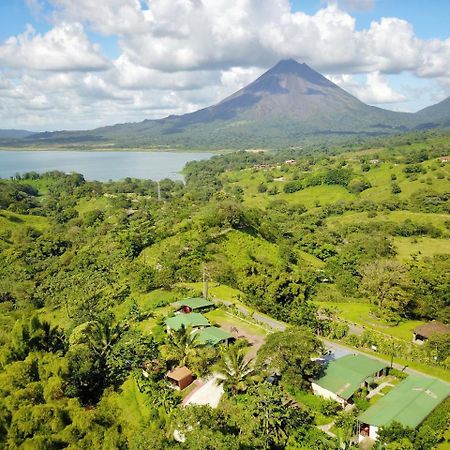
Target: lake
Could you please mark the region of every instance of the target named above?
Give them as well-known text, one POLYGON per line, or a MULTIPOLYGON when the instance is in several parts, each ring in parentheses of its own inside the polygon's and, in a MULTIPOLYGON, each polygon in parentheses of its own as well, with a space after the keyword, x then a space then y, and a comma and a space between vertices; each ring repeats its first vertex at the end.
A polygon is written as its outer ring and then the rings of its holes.
POLYGON ((110 180, 119 180, 127 177, 157 180, 168 178, 175 180, 183 180, 181 170, 188 161, 209 159, 214 154, 205 152, 138 152, 134 151, 126 152, 120 151, 112 152, 54 151, 0 151, 0 178, 8 178, 17 174, 33 171, 40 173, 53 170, 59 170, 65 172, 75 172, 83 174, 87 180, 105 181, 110 180))

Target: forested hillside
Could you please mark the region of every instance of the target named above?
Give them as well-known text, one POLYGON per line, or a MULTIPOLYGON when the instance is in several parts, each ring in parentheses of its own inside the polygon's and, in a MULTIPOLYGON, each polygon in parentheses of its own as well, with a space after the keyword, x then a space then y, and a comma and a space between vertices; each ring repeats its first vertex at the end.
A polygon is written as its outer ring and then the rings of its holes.
MULTIPOLYGON (((339 415, 336 440, 315 427, 328 412, 326 403, 318 414, 306 400, 309 380, 316 373, 309 357, 319 355, 323 346, 316 336, 338 340, 363 350, 377 346, 381 355, 394 358, 448 380, 450 365, 450 335, 439 336, 417 349, 410 343, 414 326, 434 319, 450 323, 449 283, 450 255, 450 165, 441 158, 450 154, 450 134, 429 132, 386 139, 352 147, 290 149, 277 152, 237 152, 186 165, 185 182, 160 181, 160 198, 154 181, 129 179, 119 182, 86 182, 81 174, 30 173, 0 182, 0 305, 1 311, 0 448, 56 449, 133 448, 245 449, 249 448, 338 449, 353 425, 353 416, 339 415), (216 410, 203 406, 180 408, 181 396, 165 384, 164 376, 169 368, 185 361, 197 376, 220 369, 246 347, 239 340, 231 350, 183 346, 165 334, 162 320, 173 311, 172 302, 199 294, 203 274, 216 289, 215 297, 235 303, 230 312, 242 305, 293 326, 287 332, 270 334, 258 353, 251 373, 243 371, 241 379, 226 378, 226 394, 216 410), (267 354, 287 354, 280 387, 260 382, 275 369, 267 366, 267 354), (185 439, 174 440, 174 430, 184 430, 185 439)), ((444 420, 411 438, 416 449, 435 448, 448 424, 444 420), (426 445, 422 439, 425 433, 433 437, 426 445)))

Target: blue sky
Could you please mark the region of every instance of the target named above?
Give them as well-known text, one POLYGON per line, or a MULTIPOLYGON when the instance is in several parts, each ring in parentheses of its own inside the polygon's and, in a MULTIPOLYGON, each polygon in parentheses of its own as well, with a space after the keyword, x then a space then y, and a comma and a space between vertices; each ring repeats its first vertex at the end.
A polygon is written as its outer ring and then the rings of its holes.
POLYGON ((226 0, 127 0, 4 0, 0 4, 0 128, 28 128, 32 129, 87 128, 118 122, 139 120, 187 112, 216 102, 249 82, 280 59, 290 57, 304 61, 365 102, 388 109, 415 111, 450 96, 450 2, 445 0, 302 0, 252 0, 231 2, 226 0))

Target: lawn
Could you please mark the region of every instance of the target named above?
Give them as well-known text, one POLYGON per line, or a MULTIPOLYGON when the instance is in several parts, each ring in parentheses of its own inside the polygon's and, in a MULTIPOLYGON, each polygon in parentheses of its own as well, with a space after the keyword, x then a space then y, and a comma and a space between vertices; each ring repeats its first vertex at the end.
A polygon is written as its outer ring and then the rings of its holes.
POLYGON ((83 215, 90 211, 97 210, 104 210, 108 208, 109 204, 109 199, 106 197, 97 197, 95 198, 87 199, 83 198, 79 201, 76 207, 77 211, 82 215, 83 215))
POLYGON ((393 241, 397 251, 397 259, 404 261, 410 260, 413 255, 416 255, 421 258, 426 257, 431 257, 438 254, 450 254, 450 239, 437 239, 425 237, 418 238, 402 237, 394 237, 393 241))
POLYGON ((205 314, 205 315, 213 325, 216 324, 227 329, 234 327, 238 328, 240 332, 247 334, 261 337, 265 338, 267 336, 268 332, 264 327, 256 324, 251 321, 251 319, 248 320, 243 318, 238 317, 229 313, 221 308, 217 308, 212 310, 205 314))
POLYGON ((340 200, 351 200, 355 198, 354 194, 349 193, 344 187, 335 185, 324 185, 311 187, 292 193, 283 193, 283 182, 274 182, 269 185, 275 185, 279 188, 280 193, 276 195, 269 195, 266 193, 256 193, 250 194, 246 193, 244 197, 244 203, 249 206, 265 208, 271 201, 277 201, 284 200, 289 203, 294 204, 302 204, 309 209, 319 205, 323 206, 329 204, 334 203, 340 200))
POLYGON ((425 225, 431 224, 445 233, 447 229, 446 223, 450 217, 446 214, 442 214, 426 213, 406 211, 394 211, 388 212, 378 213, 375 217, 369 218, 367 212, 347 212, 340 216, 333 216, 326 220, 327 225, 333 226, 348 225, 357 223, 386 222, 401 223, 406 220, 410 220, 415 223, 425 225))
POLYGON ((407 320, 395 326, 392 326, 376 319, 371 313, 373 306, 368 303, 356 302, 323 302, 315 301, 314 303, 321 308, 331 309, 336 311, 337 316, 345 320, 388 335, 408 341, 412 340, 412 332, 414 328, 424 323, 425 322, 419 321, 407 320))
POLYGON ((14 240, 14 233, 22 228, 27 227, 31 227, 36 230, 41 232, 48 228, 49 222, 47 218, 45 217, 29 215, 23 215, 12 212, 8 210, 4 210, 0 209, 0 228, 2 235, 6 236, 7 234, 11 234, 11 237, 7 240, 14 240))

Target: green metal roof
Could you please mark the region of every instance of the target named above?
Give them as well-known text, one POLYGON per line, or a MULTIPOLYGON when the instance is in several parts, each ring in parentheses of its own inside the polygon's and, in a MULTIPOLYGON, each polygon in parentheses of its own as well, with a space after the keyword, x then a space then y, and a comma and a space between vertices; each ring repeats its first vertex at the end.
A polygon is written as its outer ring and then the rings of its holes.
POLYGON ((214 303, 213 303, 208 300, 204 298, 189 298, 182 300, 180 303, 180 307, 182 307, 186 306, 192 309, 192 310, 204 308, 212 306, 214 306, 214 303))
POLYGON ((229 333, 221 328, 215 327, 209 327, 196 331, 197 337, 198 342, 201 344, 216 345, 225 340, 234 337, 229 333))
POLYGON ((447 384, 437 379, 410 375, 390 391, 376 403, 357 418, 361 422, 380 427, 388 425, 392 422, 396 421, 407 427, 416 428, 441 402, 447 398, 450 393, 450 386, 447 384))
POLYGON ((314 382, 318 385, 336 394, 347 401, 359 388, 362 383, 374 374, 386 367, 386 363, 358 354, 350 354, 330 362, 325 370, 325 375, 314 382))
POLYGON ((193 312, 188 314, 178 314, 165 320, 166 325, 173 330, 178 331, 184 325, 185 328, 188 328, 189 326, 194 327, 209 326, 210 324, 207 318, 202 315, 203 314, 193 312))

